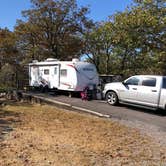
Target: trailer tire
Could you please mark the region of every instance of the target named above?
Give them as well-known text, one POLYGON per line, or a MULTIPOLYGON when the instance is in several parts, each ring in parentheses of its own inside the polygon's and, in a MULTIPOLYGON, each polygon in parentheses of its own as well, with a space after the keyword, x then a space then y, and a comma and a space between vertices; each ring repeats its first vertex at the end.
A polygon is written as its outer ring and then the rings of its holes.
POLYGON ((46 86, 40 85, 39 88, 40 92, 43 93, 47 93, 49 89, 47 85, 46 86))
POLYGON ((39 90, 42 94, 43 92, 43 85, 40 85, 39 88, 39 90))
POLYGON ((43 87, 43 93, 47 93, 49 90, 49 89, 48 85, 47 85, 43 87))

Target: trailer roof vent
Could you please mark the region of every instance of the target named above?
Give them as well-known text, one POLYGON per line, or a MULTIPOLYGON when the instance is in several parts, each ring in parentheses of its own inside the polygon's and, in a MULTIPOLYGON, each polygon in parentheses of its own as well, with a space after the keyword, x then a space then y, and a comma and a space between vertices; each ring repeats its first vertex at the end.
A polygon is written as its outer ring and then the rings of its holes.
POLYGON ((59 61, 57 59, 53 58, 48 58, 44 61, 50 62, 55 61, 59 61))
POLYGON ((75 58, 71 60, 73 61, 71 62, 75 63, 79 62, 79 59, 75 58))

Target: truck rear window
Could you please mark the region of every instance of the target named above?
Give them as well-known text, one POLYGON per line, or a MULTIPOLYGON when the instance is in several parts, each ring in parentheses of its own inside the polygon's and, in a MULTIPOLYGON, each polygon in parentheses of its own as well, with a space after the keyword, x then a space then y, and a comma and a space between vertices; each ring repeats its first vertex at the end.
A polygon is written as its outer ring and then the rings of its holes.
POLYGON ((145 86, 155 87, 156 85, 156 78, 144 78, 142 82, 142 85, 145 86))

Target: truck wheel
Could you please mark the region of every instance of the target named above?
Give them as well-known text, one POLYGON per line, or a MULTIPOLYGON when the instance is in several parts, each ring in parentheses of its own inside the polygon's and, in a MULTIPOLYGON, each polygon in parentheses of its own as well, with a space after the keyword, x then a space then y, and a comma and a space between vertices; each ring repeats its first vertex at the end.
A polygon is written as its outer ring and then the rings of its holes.
POLYGON ((112 91, 108 92, 106 95, 106 99, 108 103, 108 104, 113 105, 117 105, 118 103, 118 97, 116 93, 112 91))

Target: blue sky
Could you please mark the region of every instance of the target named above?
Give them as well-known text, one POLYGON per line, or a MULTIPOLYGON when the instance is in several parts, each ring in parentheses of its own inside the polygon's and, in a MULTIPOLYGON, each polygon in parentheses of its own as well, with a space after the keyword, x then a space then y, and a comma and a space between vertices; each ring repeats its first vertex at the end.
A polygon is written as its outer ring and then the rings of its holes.
MULTIPOLYGON (((107 20, 108 16, 111 15, 117 11, 123 11, 127 6, 131 4, 132 0, 77 0, 79 6, 85 6, 89 5, 91 11, 89 15, 89 17, 93 19, 95 21, 100 21, 107 20)), ((0 5, 0 28, 8 27, 7 28, 11 29, 9 30, 13 30, 13 28, 16 24, 16 20, 19 19, 21 19, 21 11, 28 9, 31 7, 30 0, 0 0, 1 4, 0 5)))

